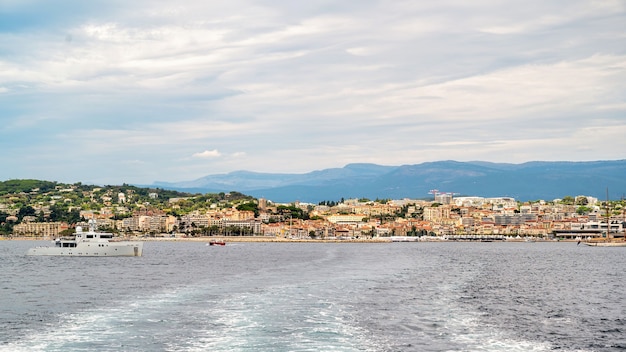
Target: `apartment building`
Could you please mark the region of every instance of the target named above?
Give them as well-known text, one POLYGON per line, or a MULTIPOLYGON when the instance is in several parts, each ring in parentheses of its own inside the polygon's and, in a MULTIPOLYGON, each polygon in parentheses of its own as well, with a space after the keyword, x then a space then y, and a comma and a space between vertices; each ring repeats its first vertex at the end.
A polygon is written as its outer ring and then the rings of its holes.
POLYGON ((423 216, 424 220, 431 221, 433 221, 450 218, 450 207, 448 206, 440 206, 436 207, 427 207, 423 209, 423 216))
POLYGON ((335 215, 331 215, 326 217, 326 220, 334 224, 355 224, 363 222, 363 219, 368 217, 364 214, 339 214, 335 215))
POLYGON ((59 236, 60 232, 69 228, 68 224, 60 222, 24 222, 14 226, 13 230, 13 234, 17 236, 25 236, 46 237, 55 238, 59 236))

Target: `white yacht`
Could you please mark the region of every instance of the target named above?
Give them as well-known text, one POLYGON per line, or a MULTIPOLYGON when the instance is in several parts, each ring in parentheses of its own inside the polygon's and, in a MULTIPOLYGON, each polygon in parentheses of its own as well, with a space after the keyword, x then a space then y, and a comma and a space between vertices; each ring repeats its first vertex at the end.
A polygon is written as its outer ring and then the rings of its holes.
POLYGON ((54 240, 54 246, 42 246, 31 248, 27 251, 26 255, 53 256, 99 256, 103 257, 124 256, 142 256, 143 242, 137 241, 122 241, 113 239, 113 233, 106 233, 96 232, 96 225, 94 220, 89 220, 89 232, 83 232, 80 226, 76 226, 76 231, 73 236, 65 238, 58 238, 54 240))

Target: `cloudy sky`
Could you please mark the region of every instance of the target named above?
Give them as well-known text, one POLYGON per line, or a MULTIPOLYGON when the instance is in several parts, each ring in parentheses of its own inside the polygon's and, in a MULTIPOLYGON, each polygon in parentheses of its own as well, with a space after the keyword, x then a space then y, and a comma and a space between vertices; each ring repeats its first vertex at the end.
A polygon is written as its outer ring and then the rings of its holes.
POLYGON ((0 0, 0 180, 27 178, 96 184, 149 183, 156 181, 181 181, 238 170, 301 173, 358 162, 398 165, 440 160, 511 162, 626 159, 626 2, 619 0, 578 1, 512 0, 441 1, 373 0, 345 1, 316 0, 136 1, 0 0))

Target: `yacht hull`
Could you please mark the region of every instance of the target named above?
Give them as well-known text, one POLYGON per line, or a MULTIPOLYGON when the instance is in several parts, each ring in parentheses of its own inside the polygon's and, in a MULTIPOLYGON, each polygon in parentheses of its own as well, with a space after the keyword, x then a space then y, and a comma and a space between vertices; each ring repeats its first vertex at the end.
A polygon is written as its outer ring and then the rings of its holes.
POLYGON ((76 247, 38 247, 30 248, 26 254, 36 256, 73 256, 96 257, 123 257, 142 256, 143 248, 143 242, 124 242, 84 243, 78 243, 76 247))

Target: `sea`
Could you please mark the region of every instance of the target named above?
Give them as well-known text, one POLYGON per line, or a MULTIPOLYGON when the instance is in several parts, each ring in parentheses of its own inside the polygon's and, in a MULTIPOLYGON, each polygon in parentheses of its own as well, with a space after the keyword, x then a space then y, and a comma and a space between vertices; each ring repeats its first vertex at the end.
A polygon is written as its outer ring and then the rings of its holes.
POLYGON ((44 242, 8 240, 0 242, 0 351, 400 351, 618 351, 626 349, 626 248, 589 247, 571 242, 510 243, 506 242, 322 243, 230 243, 222 247, 200 242, 145 242, 143 257, 93 258, 24 256, 28 248, 44 242))

